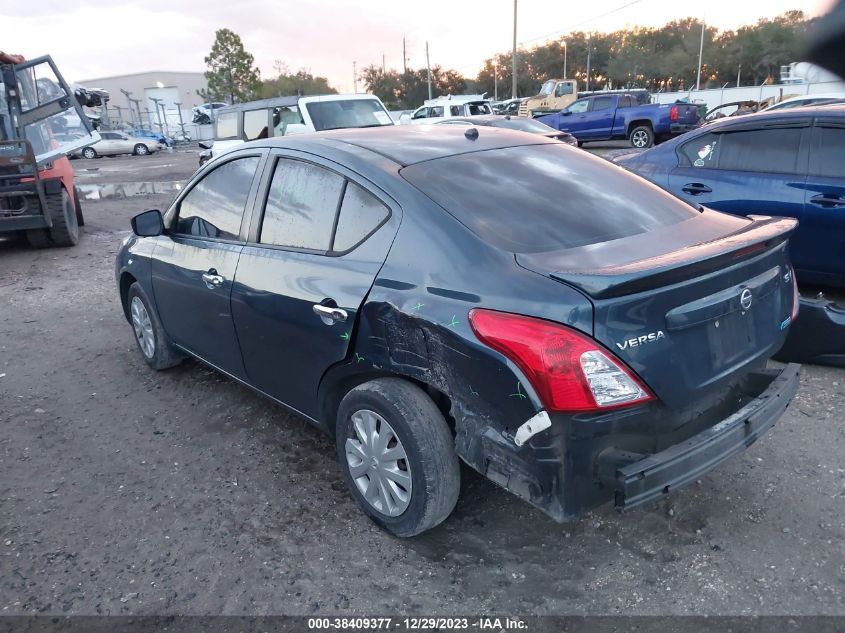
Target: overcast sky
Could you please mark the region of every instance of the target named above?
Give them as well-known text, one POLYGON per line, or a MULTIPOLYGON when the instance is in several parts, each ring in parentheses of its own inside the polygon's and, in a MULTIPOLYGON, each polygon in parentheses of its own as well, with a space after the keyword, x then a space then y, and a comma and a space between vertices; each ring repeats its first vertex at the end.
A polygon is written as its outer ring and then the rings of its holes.
MULTIPOLYGON (((265 77, 273 74, 274 60, 281 60, 293 70, 303 68, 328 77, 332 85, 344 93, 352 89, 352 60, 357 61, 359 68, 373 63, 381 65, 383 54, 388 68, 402 68, 402 37, 405 35, 410 67, 425 66, 425 41, 429 41, 431 62, 475 77, 484 59, 511 48, 513 9, 512 0, 488 0, 484 2, 369 0, 354 3, 337 0, 105 0, 54 0, 30 3, 20 0, 0 0, 0 49, 33 57, 49 53, 54 57, 66 78, 72 81, 151 70, 205 71, 203 57, 209 53, 216 29, 227 27, 239 34, 265 77)), ((701 3, 660 0, 602 0, 567 2, 544 0, 519 0, 518 41, 531 45, 569 30, 610 31, 634 25, 655 26, 705 10, 707 23, 726 30, 799 7, 812 16, 827 12, 834 0, 711 0, 701 3), (602 16, 626 4, 631 5, 602 16)))

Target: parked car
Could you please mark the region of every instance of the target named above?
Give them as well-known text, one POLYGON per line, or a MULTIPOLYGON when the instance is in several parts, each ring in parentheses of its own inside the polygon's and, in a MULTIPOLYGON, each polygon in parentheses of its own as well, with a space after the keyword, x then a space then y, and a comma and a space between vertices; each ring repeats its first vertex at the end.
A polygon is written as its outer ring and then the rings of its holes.
POLYGON ((548 138, 559 140, 571 145, 577 145, 578 141, 573 135, 557 130, 530 118, 506 115, 482 115, 472 117, 447 119, 439 122, 440 125, 456 125, 473 126, 478 125, 510 129, 542 135, 548 138))
POLYGON ((451 118, 493 114, 493 109, 483 93, 474 95, 448 95, 425 101, 423 106, 416 109, 409 117, 405 116, 401 117, 401 123, 434 123, 451 118))
POLYGON ((229 104, 222 102, 212 102, 210 103, 206 103, 193 107, 192 110, 193 117, 192 122, 198 124, 209 124, 213 122, 216 111, 227 106, 229 104))
POLYGON ((107 156, 123 154, 134 154, 140 156, 149 155, 165 147, 153 139, 130 136, 121 132, 107 131, 100 131, 101 140, 76 151, 75 154, 87 159, 93 159, 102 156, 107 156))
POLYGON ((638 105, 634 95, 610 94, 579 99, 560 112, 536 118, 540 121, 556 129, 574 134, 580 142, 605 140, 628 139, 633 147, 644 148, 694 129, 700 125, 698 107, 692 103, 652 104, 638 105))
POLYGON ((619 164, 645 177, 691 203, 739 215, 772 214, 800 219, 800 224, 791 241, 791 258, 801 282, 845 288, 845 106, 821 106, 762 112, 741 117, 723 119, 648 151, 622 156, 616 160, 619 164))
POLYGON ((167 146, 171 146, 175 144, 175 142, 173 138, 166 135, 161 132, 157 132, 148 128, 134 128, 126 131, 127 134, 134 137, 150 139, 157 141, 160 145, 167 146))
POLYGON ((460 484, 459 459, 560 521, 610 500, 625 509, 662 497, 749 446, 777 420, 798 388, 798 366, 765 369, 767 358, 782 345, 796 308, 794 279, 786 252, 795 219, 737 217, 691 206, 604 160, 541 136, 499 129, 440 125, 387 127, 262 140, 240 146, 203 166, 164 213, 152 209, 132 219, 133 233, 117 252, 116 274, 120 300, 143 358, 153 369, 167 369, 189 354, 286 406, 333 435, 346 483, 362 510, 382 527, 402 537, 417 534, 442 522, 456 505, 460 484))
POLYGON ((295 96, 274 98, 238 104, 217 109, 214 141, 207 150, 212 158, 247 141, 266 138, 343 128, 388 126, 396 124, 378 97, 368 94, 332 94, 302 97, 295 96))
POLYGON ((495 114, 504 114, 517 115, 521 104, 526 99, 520 98, 515 98, 496 102, 492 102, 491 106, 495 114))
POLYGON ((845 103, 845 94, 841 93, 820 93, 818 94, 806 95, 793 97, 771 105, 763 110, 768 112, 805 106, 809 106, 845 103))

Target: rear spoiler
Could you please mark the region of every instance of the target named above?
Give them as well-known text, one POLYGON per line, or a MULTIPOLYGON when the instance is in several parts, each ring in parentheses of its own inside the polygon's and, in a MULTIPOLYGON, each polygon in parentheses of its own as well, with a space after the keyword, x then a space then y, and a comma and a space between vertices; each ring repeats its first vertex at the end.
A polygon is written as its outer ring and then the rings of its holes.
POLYGON ((660 255, 623 264, 595 269, 579 269, 555 271, 549 275, 553 278, 578 288, 593 298, 602 299, 636 293, 684 281, 753 257, 785 243, 798 224, 797 220, 790 218, 773 218, 765 216, 748 216, 752 221, 746 227, 732 234, 710 241, 692 245, 660 255))

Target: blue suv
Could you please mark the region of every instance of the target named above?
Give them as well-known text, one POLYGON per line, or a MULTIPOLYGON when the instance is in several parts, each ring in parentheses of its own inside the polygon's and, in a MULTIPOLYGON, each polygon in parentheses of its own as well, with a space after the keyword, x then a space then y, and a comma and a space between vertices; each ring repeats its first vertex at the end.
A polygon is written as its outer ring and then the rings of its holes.
POLYGON ((713 123, 644 152, 619 158, 617 162, 691 203, 738 215, 771 215, 795 217, 800 223, 790 242, 790 254, 800 282, 831 287, 845 287, 845 105, 793 108, 792 109, 734 117, 713 123))

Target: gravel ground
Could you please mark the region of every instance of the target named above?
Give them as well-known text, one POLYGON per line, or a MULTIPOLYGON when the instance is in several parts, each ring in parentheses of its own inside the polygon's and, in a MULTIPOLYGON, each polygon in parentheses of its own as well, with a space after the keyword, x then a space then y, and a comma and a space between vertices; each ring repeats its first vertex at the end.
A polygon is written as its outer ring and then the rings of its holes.
MULTIPOLYGON (((412 540, 398 540, 377 529, 358 511, 339 476, 330 439, 255 394, 193 361, 159 374, 142 361, 121 311, 113 278, 113 256, 133 214, 150 207, 165 208, 173 192, 85 201, 86 230, 76 248, 35 251, 16 241, 0 244, 0 614, 396 614, 400 613, 613 614, 845 614, 845 487, 843 415, 845 408, 845 369, 806 366, 797 398, 776 427, 749 450, 668 499, 622 516, 607 507, 562 526, 465 468, 461 498, 453 516, 439 528, 412 540)), ((180 181, 194 172, 196 154, 186 152, 75 162, 81 185, 180 181)))

